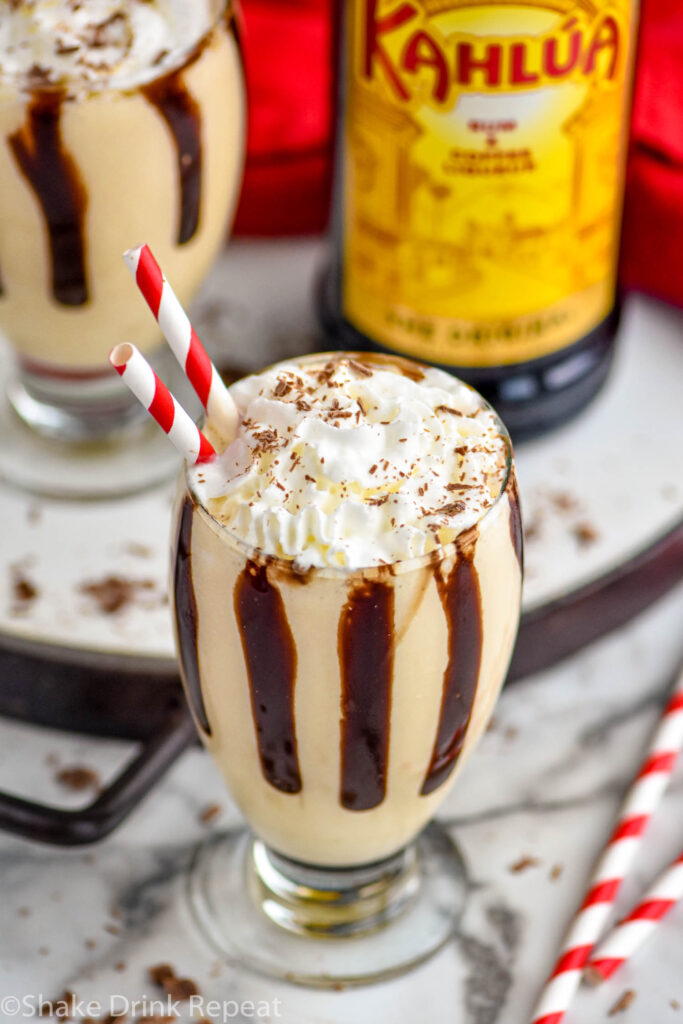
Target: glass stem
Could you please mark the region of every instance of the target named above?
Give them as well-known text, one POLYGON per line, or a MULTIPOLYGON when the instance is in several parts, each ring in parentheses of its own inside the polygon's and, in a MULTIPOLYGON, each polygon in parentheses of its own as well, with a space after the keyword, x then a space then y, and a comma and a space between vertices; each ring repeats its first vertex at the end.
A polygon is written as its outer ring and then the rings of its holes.
POLYGON ((371 933, 402 912, 416 897, 420 884, 417 853, 413 844, 391 857, 373 864, 349 868, 322 868, 303 864, 280 855, 258 840, 254 840, 247 862, 247 880, 250 893, 263 912, 276 924, 296 934, 335 937, 357 936, 371 933))

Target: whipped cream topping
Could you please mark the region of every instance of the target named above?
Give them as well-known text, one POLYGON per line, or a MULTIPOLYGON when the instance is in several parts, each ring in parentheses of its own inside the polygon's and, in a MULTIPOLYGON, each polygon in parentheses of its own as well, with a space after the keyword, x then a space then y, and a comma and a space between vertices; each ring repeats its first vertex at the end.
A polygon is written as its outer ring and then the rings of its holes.
POLYGON ((216 0, 3 0, 0 4, 0 75, 27 88, 56 86, 96 88, 103 85, 122 87, 143 84, 176 64, 178 52, 194 45, 212 24, 218 10, 216 0))
POLYGON ((496 417, 476 392, 441 370, 340 353, 301 363, 285 362, 235 383, 230 389, 241 416, 237 437, 213 462, 189 469, 190 486, 197 499, 217 521, 259 552, 292 560, 301 568, 330 566, 351 569, 374 566, 422 555, 452 540, 476 522, 498 497, 506 477, 507 446, 496 417))

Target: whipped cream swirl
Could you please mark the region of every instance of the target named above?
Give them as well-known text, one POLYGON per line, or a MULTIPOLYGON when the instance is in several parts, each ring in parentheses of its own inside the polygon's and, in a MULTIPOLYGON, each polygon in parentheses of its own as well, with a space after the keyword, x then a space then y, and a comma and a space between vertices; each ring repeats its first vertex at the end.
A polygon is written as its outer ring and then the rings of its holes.
POLYGON ((216 520, 262 554, 291 559, 301 568, 330 566, 351 569, 374 566, 422 555, 450 541, 474 524, 497 499, 506 478, 507 443, 496 417, 476 392, 446 373, 398 360, 394 363, 369 356, 335 353, 300 362, 285 362, 237 382, 230 390, 242 417, 236 438, 215 461, 189 470, 192 493, 216 520))
POLYGON ((195 44, 214 21, 219 8, 215 0, 4 0, 0 5, 0 77, 28 88, 55 86, 96 88, 101 85, 123 87, 141 84, 177 64, 177 54, 195 44))

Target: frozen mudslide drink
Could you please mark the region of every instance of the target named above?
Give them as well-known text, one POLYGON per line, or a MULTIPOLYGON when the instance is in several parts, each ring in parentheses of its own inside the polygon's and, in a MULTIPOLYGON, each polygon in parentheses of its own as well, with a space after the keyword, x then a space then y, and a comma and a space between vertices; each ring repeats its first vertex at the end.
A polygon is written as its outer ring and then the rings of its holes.
MULTIPOLYGON (((259 841, 248 855, 251 892, 267 914, 291 932, 357 936, 325 947, 343 958, 319 971, 334 980, 353 980, 390 972, 424 956, 447 936, 461 901, 456 882, 458 856, 446 836, 428 829, 416 848, 409 845, 436 811, 486 725, 505 675, 518 623, 521 582, 519 513, 509 440, 497 417, 475 392, 445 373, 399 359, 339 353, 279 364, 230 388, 241 417, 237 436, 216 460, 191 467, 179 506, 174 584, 178 638, 186 690, 202 735, 259 841)), ((268 970, 313 981, 310 940, 261 937, 254 950, 227 938, 218 907, 229 897, 217 849, 200 864, 199 897, 218 945, 268 970), (308 947, 309 961, 296 962, 296 942, 308 947)))
POLYGON ((245 129, 243 69, 231 0, 15 0, 0 4, 0 218, 0 324, 16 354, 16 371, 7 388, 15 413, 36 432, 67 441, 87 441, 110 436, 140 417, 139 409, 107 367, 107 354, 114 345, 131 340, 154 359, 160 354, 161 334, 142 302, 130 302, 130 282, 120 253, 144 238, 156 249, 184 304, 190 303, 225 240, 241 180, 245 129))

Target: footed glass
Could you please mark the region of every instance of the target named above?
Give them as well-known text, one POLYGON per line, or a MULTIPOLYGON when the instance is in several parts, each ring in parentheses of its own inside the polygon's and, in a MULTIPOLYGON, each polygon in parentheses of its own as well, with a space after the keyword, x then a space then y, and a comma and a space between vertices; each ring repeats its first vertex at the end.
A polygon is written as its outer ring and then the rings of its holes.
POLYGON ((473 527, 428 555, 364 569, 312 568, 302 572, 290 562, 249 547, 199 503, 187 484, 181 485, 176 507, 172 579, 178 648, 186 693, 203 742, 221 771, 250 828, 209 839, 197 852, 189 882, 192 909, 204 935, 224 955, 270 975, 312 985, 356 984, 399 973, 435 952, 452 934, 466 901, 462 862, 450 836, 431 821, 485 729, 507 671, 518 625, 522 574, 520 521, 512 456, 508 441, 507 473, 500 494, 473 527))

